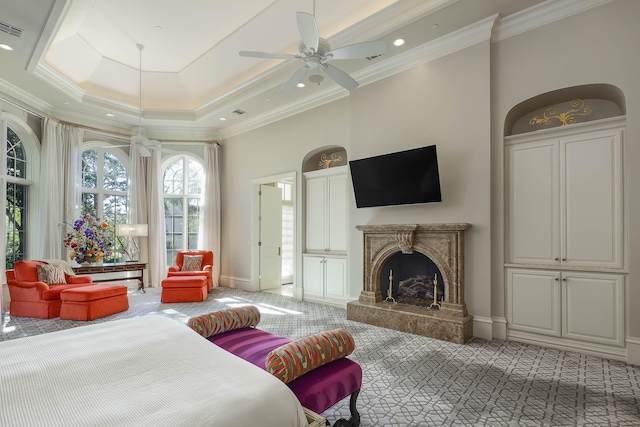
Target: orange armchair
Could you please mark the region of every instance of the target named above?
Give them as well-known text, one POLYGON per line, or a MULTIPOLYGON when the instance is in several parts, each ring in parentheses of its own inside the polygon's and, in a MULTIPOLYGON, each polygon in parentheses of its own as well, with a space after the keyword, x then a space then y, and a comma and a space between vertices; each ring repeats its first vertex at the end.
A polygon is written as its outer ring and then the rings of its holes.
POLYGON ((6 275, 10 298, 10 316, 45 318, 52 318, 59 317, 61 306, 60 294, 63 290, 92 284, 92 278, 88 276, 72 276, 64 274, 67 284, 61 284, 50 286, 38 280, 36 265, 47 263, 36 261, 17 261, 14 265, 14 269, 7 270, 6 275))
POLYGON ((213 287, 217 286, 214 282, 212 273, 214 262, 214 255, 212 251, 204 250, 188 250, 184 251, 178 252, 176 256, 176 262, 174 266, 169 267, 168 272, 168 277, 175 276, 207 276, 207 291, 209 292, 213 287), (190 256, 197 256, 201 255, 203 256, 200 270, 194 271, 182 271, 185 255, 190 256))

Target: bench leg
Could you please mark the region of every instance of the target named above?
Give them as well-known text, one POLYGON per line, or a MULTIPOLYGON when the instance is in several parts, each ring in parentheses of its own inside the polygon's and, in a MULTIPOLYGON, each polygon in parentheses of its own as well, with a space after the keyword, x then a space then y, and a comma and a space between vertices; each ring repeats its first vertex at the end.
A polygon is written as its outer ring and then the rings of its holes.
POLYGON ((356 405, 357 398, 359 393, 359 389, 358 391, 353 392, 350 398, 350 410, 351 416, 349 420, 341 419, 337 420, 332 427, 358 427, 360 424, 360 415, 357 410, 356 405))

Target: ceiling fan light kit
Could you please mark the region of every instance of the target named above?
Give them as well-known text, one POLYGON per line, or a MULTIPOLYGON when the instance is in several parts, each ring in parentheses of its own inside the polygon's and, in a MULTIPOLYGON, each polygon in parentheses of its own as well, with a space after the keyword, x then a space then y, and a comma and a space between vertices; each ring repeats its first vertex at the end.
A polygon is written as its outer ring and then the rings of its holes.
MULTIPOLYGON (((274 59, 300 59, 305 62, 280 88, 279 92, 288 92, 300 82, 311 69, 318 69, 339 85, 348 90, 353 90, 359 86, 358 82, 341 69, 328 63, 333 60, 342 60, 375 57, 383 55, 388 51, 385 41, 372 41, 358 43, 331 50, 330 43, 325 39, 320 37, 315 16, 304 12, 297 12, 297 24, 301 39, 297 55, 281 53, 275 53, 248 51, 239 51, 240 56, 248 57, 274 59)), ((312 81, 318 83, 322 80, 319 75, 312 81)))

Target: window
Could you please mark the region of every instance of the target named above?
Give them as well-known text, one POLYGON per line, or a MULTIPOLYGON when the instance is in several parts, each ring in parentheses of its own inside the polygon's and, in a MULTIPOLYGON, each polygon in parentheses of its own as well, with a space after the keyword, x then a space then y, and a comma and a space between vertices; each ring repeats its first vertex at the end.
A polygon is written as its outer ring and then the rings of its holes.
POLYGON ((292 184, 285 182, 278 182, 277 185, 282 191, 282 253, 281 251, 282 266, 281 275, 283 283, 293 283, 294 263, 294 209, 292 195, 292 184))
POLYGON ((128 175, 125 165, 125 158, 124 154, 98 147, 84 150, 82 154, 82 178, 81 215, 90 214, 108 223, 109 227, 105 230, 108 241, 113 244, 104 258, 104 262, 124 262, 126 258, 121 242, 116 239, 115 232, 116 224, 128 223, 127 215, 128 201, 127 197, 128 189, 128 175))
POLYGON ((6 230, 6 245, 5 249, 6 263, 6 269, 11 269, 16 261, 25 259, 27 248, 27 238, 26 234, 28 214, 28 193, 31 182, 27 180, 27 158, 25 148, 19 136, 7 125, 6 130, 6 214, 5 218, 6 230))
POLYGON ((191 156, 184 155, 170 158, 163 172, 163 184, 165 219, 166 249, 167 263, 171 264, 179 251, 198 248, 199 217, 204 178, 204 169, 202 163, 191 156))

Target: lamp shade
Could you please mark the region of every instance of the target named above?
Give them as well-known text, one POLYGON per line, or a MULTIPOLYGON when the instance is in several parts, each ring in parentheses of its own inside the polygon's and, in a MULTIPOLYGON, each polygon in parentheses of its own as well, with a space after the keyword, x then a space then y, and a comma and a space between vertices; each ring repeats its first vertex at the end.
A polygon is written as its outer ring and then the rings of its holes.
POLYGON ((148 236, 148 224, 116 224, 116 235, 121 236, 148 236))

